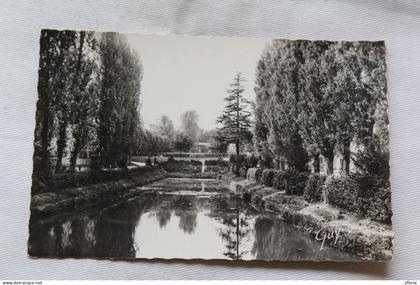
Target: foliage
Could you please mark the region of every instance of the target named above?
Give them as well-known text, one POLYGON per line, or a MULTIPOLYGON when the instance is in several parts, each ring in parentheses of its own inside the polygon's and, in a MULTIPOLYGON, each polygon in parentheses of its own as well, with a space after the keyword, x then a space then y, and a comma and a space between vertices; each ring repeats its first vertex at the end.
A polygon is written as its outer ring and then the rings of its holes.
POLYGON ((389 180, 390 171, 389 160, 389 152, 388 145, 382 145, 378 137, 374 135, 374 137, 363 149, 358 151, 354 154, 353 159, 354 163, 357 168, 359 175, 376 176, 382 177, 385 181, 389 180))
POLYGON ((303 142, 299 132, 301 126, 297 123, 300 111, 299 107, 301 83, 299 76, 299 68, 302 63, 302 55, 299 41, 274 41, 264 49, 262 57, 257 66, 257 75, 255 92, 257 96, 255 109, 256 125, 255 127, 256 137, 255 141, 257 149, 266 151, 269 150, 272 154, 278 158, 284 158, 290 167, 295 168, 299 171, 305 171, 307 163, 309 159, 306 151, 303 146, 303 142))
POLYGON ((303 195, 307 179, 308 179, 308 173, 304 172, 300 172, 294 169, 289 169, 285 171, 276 171, 273 178, 273 187, 279 190, 285 190, 286 194, 293 195, 303 195))
POLYGON ((289 173, 286 171, 276 170, 273 177, 273 181, 272 183, 274 188, 281 191, 285 191, 287 189, 288 185, 289 173))
POLYGON ((225 99, 226 105, 222 115, 218 117, 217 122, 222 125, 219 129, 219 135, 222 141, 226 143, 235 143, 236 149, 236 155, 239 156, 240 150, 240 144, 242 143, 251 141, 252 135, 251 130, 250 132, 251 124, 250 120, 251 112, 247 110, 250 103, 243 95, 244 89, 241 82, 245 81, 244 79, 239 71, 235 76, 233 83, 229 85, 232 88, 227 90, 228 95, 225 99))
POLYGON ((341 178, 333 178, 326 182, 326 187, 328 203, 353 213, 362 218, 369 218, 376 221, 390 224, 392 215, 391 202, 391 195, 389 182, 384 181, 382 177, 368 176, 346 176, 341 178))
POLYGON ((362 217, 368 217, 376 221, 387 223, 391 223, 392 212, 391 205, 391 194, 389 180, 383 176, 363 175, 354 175, 353 178, 359 185, 359 208, 357 214, 362 217))
POLYGON ((41 180, 49 176, 52 169, 51 160, 52 155, 51 146, 55 140, 57 148, 55 171, 57 172, 61 170, 61 164, 67 143, 67 130, 70 119, 70 111, 69 106, 72 99, 72 82, 76 75, 73 71, 77 56, 76 52, 77 32, 69 31, 41 30, 40 49, 39 74, 38 89, 39 99, 37 109, 37 122, 41 131, 35 133, 35 157, 39 158, 35 160, 34 171, 34 177, 37 176, 41 180))
POLYGON ((162 115, 162 116, 157 123, 157 124, 151 126, 152 130, 154 134, 163 138, 170 142, 171 146, 174 142, 176 134, 173 122, 172 121, 168 116, 164 115, 162 115))
POLYGON ((62 162, 65 156, 69 157, 70 163, 70 170, 74 172, 77 159, 81 151, 88 151, 100 156, 100 159, 94 159, 92 167, 98 169, 105 167, 126 166, 133 149, 136 138, 136 131, 139 121, 138 107, 142 69, 139 58, 130 48, 124 37, 114 33, 97 34, 92 32, 41 30, 38 92, 39 98, 37 109, 37 130, 35 134, 34 173, 34 192, 40 191, 47 181, 49 176, 63 171, 62 162))
POLYGON ((193 145, 197 142, 200 130, 199 126, 198 125, 199 116, 195 110, 188 110, 190 111, 185 111, 181 116, 181 132, 191 141, 193 145))
POLYGON ((332 173, 332 164, 336 147, 343 153, 346 163, 346 169, 348 173, 351 154, 350 145, 353 140, 361 144, 367 144, 374 132, 375 126, 382 121, 382 128, 386 128, 387 120, 386 108, 385 47, 383 42, 336 42, 314 41, 292 41, 274 40, 267 45, 257 66, 256 86, 255 91, 257 96, 255 110, 254 142, 259 153, 267 157, 271 154, 276 165, 281 165, 284 159, 289 167, 304 171, 309 156, 314 159, 315 170, 319 172, 319 155, 322 154, 328 161, 328 173, 332 173))
POLYGON ((116 167, 114 166, 126 167, 129 155, 132 153, 135 141, 135 133, 139 120, 139 113, 138 113, 140 89, 140 82, 142 75, 142 68, 139 57, 136 53, 131 50, 125 37, 115 33, 103 33, 100 43, 102 69, 101 92, 100 106, 98 117, 99 125, 97 133, 98 135, 98 152, 102 159, 103 167, 116 167))
POLYGON ((345 176, 341 178, 334 178, 328 179, 325 186, 326 188, 325 190, 327 194, 327 202, 332 205, 349 211, 357 214, 359 208, 358 201, 358 188, 359 186, 355 180, 347 176, 345 176))
POLYGON ((193 147, 194 141, 188 136, 182 133, 180 133, 176 135, 174 146, 175 150, 183 152, 187 152, 193 147))
POLYGON ((241 154, 238 156, 234 154, 231 154, 229 158, 230 164, 231 162, 233 172, 235 173, 239 172, 240 176, 242 177, 246 177, 247 175, 247 170, 250 168, 257 167, 258 162, 258 158, 253 155, 249 155, 241 154))
POLYGON ((215 135, 213 138, 213 142, 211 148, 213 152, 218 153, 226 153, 229 145, 229 143, 225 141, 225 139, 222 132, 219 130, 217 130, 215 135))
POLYGON ((110 181, 115 181, 132 177, 145 175, 147 173, 153 172, 159 168, 153 166, 147 167, 141 167, 129 170, 125 170, 121 169, 117 170, 95 170, 88 172, 65 172, 57 174, 54 174, 51 178, 49 185, 49 191, 53 192, 57 192, 66 188, 79 187, 87 185, 96 184, 102 183, 110 181))
POLYGON ((263 169, 261 176, 261 183, 265 185, 265 186, 272 187, 273 185, 273 178, 275 177, 276 171, 273 169, 263 169))
POLYGON ((326 180, 326 176, 325 175, 321 175, 317 173, 313 173, 308 176, 308 179, 305 186, 304 193, 304 199, 309 202, 319 202, 323 200, 322 194, 324 185, 326 180))
POLYGON ((163 136, 157 135, 147 130, 138 129, 137 134, 137 141, 133 152, 138 155, 154 155, 159 153, 171 151, 172 149, 172 144, 167 136, 163 136))

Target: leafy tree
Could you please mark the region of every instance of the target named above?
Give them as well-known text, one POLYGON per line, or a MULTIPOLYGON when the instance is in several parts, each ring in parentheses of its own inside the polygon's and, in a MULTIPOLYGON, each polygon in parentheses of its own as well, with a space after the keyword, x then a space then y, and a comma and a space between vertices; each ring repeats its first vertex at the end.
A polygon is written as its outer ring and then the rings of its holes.
POLYGON ((60 44, 65 43, 65 46, 60 46, 59 48, 64 57, 63 63, 56 75, 61 75, 61 80, 57 80, 57 84, 54 88, 55 95, 54 100, 55 113, 57 122, 57 138, 56 143, 57 149, 56 153, 57 159, 55 167, 55 172, 60 172, 62 167, 62 159, 67 145, 68 133, 67 135, 68 126, 70 121, 71 111, 69 107, 73 98, 73 89, 77 83, 76 82, 77 74, 74 70, 78 67, 78 62, 82 60, 77 54, 78 50, 76 46, 77 36, 77 32, 73 31, 68 31, 60 37, 60 44))
POLYGON ((294 42, 288 41, 274 40, 266 48, 257 69, 257 85, 255 89, 257 97, 255 109, 256 111, 256 122, 257 144, 259 140, 257 148, 265 152, 268 150, 274 155, 276 164, 282 169, 284 159, 289 166, 300 171, 305 171, 308 160, 308 155, 306 150, 303 145, 303 141, 300 132, 300 126, 298 122, 300 111, 299 101, 301 100, 299 91, 302 83, 299 79, 299 69, 303 59, 299 41, 294 42))
POLYGON ((304 170, 308 154, 313 158, 315 171, 319 172, 319 157, 321 153, 327 160, 329 174, 333 172, 333 162, 335 151, 339 150, 344 156, 346 173, 349 169, 351 155, 350 146, 352 142, 369 145, 378 119, 378 113, 384 114, 382 121, 386 121, 386 113, 381 111, 386 103, 385 52, 383 42, 355 42, 291 41, 273 40, 265 49, 257 67, 257 74, 255 91, 257 96, 255 111, 255 143, 260 154, 269 157, 271 153, 278 165, 284 157, 290 166, 300 171, 304 170))
POLYGON ((339 42, 332 48, 327 51, 333 53, 337 67, 334 80, 334 91, 338 101, 335 107, 332 119, 337 127, 337 138, 340 149, 344 156, 346 173, 349 173, 349 167, 351 158, 350 145, 353 140, 358 140, 360 143, 369 145, 371 139, 372 139, 375 122, 375 116, 380 105, 386 101, 385 54, 385 47, 383 42, 339 42))
POLYGON ((194 144, 192 140, 188 135, 181 133, 180 133, 176 135, 175 142, 174 146, 175 150, 182 152, 187 152, 192 148, 194 144))
MULTIPOLYGON (((74 47, 76 33, 71 31, 42 30, 40 37, 40 58, 39 62, 38 99, 36 116, 37 126, 34 139, 34 154, 33 191, 37 192, 45 190, 51 173, 51 153, 53 138, 57 137, 58 129, 57 125, 63 117, 68 117, 67 109, 68 79, 71 69, 72 54, 74 47)), ((65 131, 60 133, 65 135, 65 131)))
POLYGON ((334 43, 323 41, 304 41, 302 44, 302 50, 304 61, 300 68, 299 73, 300 79, 303 83, 300 93, 300 105, 301 111, 299 115, 300 131, 305 147, 314 160, 314 168, 315 172, 320 172, 320 161, 319 157, 321 153, 327 160, 327 169, 328 173, 333 173, 333 167, 334 152, 337 140, 334 134, 336 129, 331 120, 332 115, 335 109, 336 101, 334 92, 326 92, 329 86, 334 83, 333 71, 334 67, 334 58, 324 56, 327 50, 334 43))
POLYGON ((231 89, 227 89, 228 96, 224 99, 226 103, 225 109, 220 117, 218 117, 217 122, 222 125, 218 130, 219 136, 225 143, 234 143, 236 148, 236 155, 239 156, 241 143, 247 142, 252 139, 251 127, 251 123, 250 119, 251 113, 248 109, 250 102, 243 95, 244 89, 242 83, 244 79, 239 71, 235 76, 233 81, 230 85, 231 89))
POLYGON ((98 110, 100 85, 99 78, 99 52, 96 38, 94 33, 81 31, 79 36, 78 57, 77 64, 74 72, 76 73, 73 79, 73 87, 72 89, 73 99, 70 106, 71 110, 71 130, 73 142, 70 159, 70 167, 73 172, 75 169, 77 158, 81 150, 86 148, 90 142, 94 140, 96 124, 96 119, 98 110))
POLYGON ((100 44, 102 68, 102 73, 100 103, 98 118, 99 123, 97 135, 98 137, 98 150, 104 167, 126 167, 133 149, 136 127, 139 122, 139 115, 138 111, 140 91, 140 83, 142 76, 142 68, 139 57, 135 52, 131 51, 125 37, 115 33, 103 33, 100 44))
POLYGON ((175 139, 175 134, 176 136, 174 125, 172 121, 168 116, 164 115, 162 115, 157 124, 152 126, 152 130, 157 134, 160 136, 165 137, 172 143, 173 143, 175 139))
POLYGON ((195 110, 188 110, 190 111, 185 111, 181 116, 181 132, 188 136, 191 141, 192 141, 194 145, 197 141, 200 130, 199 126, 198 125, 199 116, 195 110))

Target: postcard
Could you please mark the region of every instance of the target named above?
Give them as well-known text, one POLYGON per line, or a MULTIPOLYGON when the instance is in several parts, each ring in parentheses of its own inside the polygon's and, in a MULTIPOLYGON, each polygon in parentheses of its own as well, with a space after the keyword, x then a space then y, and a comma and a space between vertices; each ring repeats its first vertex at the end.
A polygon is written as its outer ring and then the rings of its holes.
POLYGON ((41 30, 39 43, 38 96, 35 127, 28 252, 31 257, 66 257, 140 259, 206 259, 304 261, 386 261, 392 259, 393 236, 390 182, 388 116, 385 43, 381 41, 345 41, 266 39, 164 35, 141 35, 110 32, 41 30))

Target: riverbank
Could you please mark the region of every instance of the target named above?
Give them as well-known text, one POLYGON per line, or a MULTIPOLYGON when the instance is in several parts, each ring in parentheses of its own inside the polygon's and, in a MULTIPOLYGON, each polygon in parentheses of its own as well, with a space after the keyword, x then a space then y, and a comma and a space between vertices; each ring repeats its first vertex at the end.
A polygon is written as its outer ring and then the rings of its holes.
POLYGON ((303 196, 287 195, 284 191, 280 191, 276 189, 245 180, 239 182, 237 187, 243 194, 248 196, 252 205, 259 210, 276 214, 282 219, 296 229, 307 234, 314 239, 320 241, 320 250, 327 247, 336 248, 357 255, 363 260, 376 261, 387 261, 392 259, 392 253, 393 233, 390 225, 375 222, 369 219, 360 219, 351 214, 324 203, 310 203, 304 200, 303 196))
POLYGON ((31 217, 41 217, 50 216, 58 213, 78 211, 95 206, 104 206, 138 195, 138 191, 136 191, 136 187, 142 186, 163 179, 167 177, 167 173, 163 170, 159 168, 153 168, 148 171, 137 175, 131 175, 127 178, 106 182, 62 189, 58 192, 48 192, 32 195, 31 202, 31 217))
MULTIPOLYGON (((225 167, 217 165, 208 166, 206 171, 202 173, 202 166, 201 162, 174 161, 170 162, 165 162, 157 166, 151 166, 135 167, 124 174, 120 171, 97 173, 87 173, 65 176, 65 180, 61 177, 51 186, 49 191, 32 195, 31 200, 31 216, 36 218, 41 217, 47 217, 60 213, 64 213, 78 211, 93 207, 101 207, 122 201, 137 196, 146 191, 153 192, 155 190, 141 187, 160 181, 163 183, 169 183, 164 181, 165 178, 218 179, 220 180, 227 171, 225 167)), ((182 186, 173 185, 175 190, 181 190, 182 186)), ((191 186, 198 189, 196 185, 191 186)))

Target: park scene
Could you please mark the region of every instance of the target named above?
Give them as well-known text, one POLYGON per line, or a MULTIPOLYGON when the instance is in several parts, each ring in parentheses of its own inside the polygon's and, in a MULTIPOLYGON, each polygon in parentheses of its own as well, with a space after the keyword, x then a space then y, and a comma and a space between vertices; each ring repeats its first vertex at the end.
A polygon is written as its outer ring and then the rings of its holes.
POLYGON ((123 34, 111 32, 41 30, 39 44, 38 96, 35 130, 28 247, 28 254, 33 257, 201 259, 307 261, 391 261, 393 242, 389 155, 389 141, 385 43, 381 41, 325 41, 233 38, 123 34))

